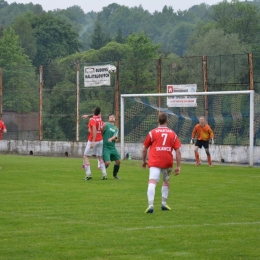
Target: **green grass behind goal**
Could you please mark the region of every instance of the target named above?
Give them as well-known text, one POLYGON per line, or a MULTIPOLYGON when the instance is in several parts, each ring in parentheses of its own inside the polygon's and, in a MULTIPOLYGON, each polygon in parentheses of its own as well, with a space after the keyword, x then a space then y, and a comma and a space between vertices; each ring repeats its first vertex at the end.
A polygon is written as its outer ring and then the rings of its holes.
POLYGON ((148 205, 146 196, 148 176, 148 170, 141 169, 141 161, 122 161, 119 173, 121 180, 113 180, 112 175, 112 164, 108 169, 108 181, 100 181, 101 173, 97 168, 97 160, 91 160, 93 180, 84 182, 85 172, 81 169, 82 159, 7 155, 0 155, 0 196, 1 200, 0 215, 0 260, 37 259, 73 260, 80 259, 136 260, 143 259, 222 259, 260 259, 260 199, 259 195, 260 173, 259 168, 228 166, 212 166, 202 165, 198 167, 183 163, 179 177, 172 176, 168 203, 172 211, 164 211, 160 210, 161 198, 161 181, 157 186, 156 193, 155 210, 153 214, 143 214, 148 205))

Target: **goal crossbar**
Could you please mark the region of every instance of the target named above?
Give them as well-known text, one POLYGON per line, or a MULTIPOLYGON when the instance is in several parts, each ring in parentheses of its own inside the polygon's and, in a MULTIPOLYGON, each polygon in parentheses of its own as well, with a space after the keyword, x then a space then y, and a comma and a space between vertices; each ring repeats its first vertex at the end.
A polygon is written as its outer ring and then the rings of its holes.
POLYGON ((143 94, 121 94, 120 97, 121 104, 120 105, 120 129, 121 155, 121 159, 123 159, 125 155, 124 154, 124 116, 125 118, 124 109, 124 100, 125 98, 148 97, 164 97, 185 96, 202 96, 219 95, 242 94, 246 95, 250 95, 250 107, 249 138, 249 165, 253 167, 254 149, 254 94, 254 90, 245 90, 243 91, 224 91, 202 92, 188 92, 182 93, 184 92, 172 93, 165 93, 143 94))

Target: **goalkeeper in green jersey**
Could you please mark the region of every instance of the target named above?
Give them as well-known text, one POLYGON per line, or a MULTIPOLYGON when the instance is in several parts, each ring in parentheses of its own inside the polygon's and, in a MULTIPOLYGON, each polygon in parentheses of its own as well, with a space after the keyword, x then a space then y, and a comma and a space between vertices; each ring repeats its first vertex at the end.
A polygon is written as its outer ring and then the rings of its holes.
POLYGON ((114 114, 110 114, 108 117, 108 121, 107 123, 106 121, 101 130, 102 131, 103 139, 103 159, 107 168, 109 165, 111 161, 115 161, 114 167, 113 170, 113 177, 116 179, 121 179, 117 176, 120 166, 120 156, 115 146, 116 139, 118 138, 118 129, 116 125, 115 124, 115 118, 114 114))

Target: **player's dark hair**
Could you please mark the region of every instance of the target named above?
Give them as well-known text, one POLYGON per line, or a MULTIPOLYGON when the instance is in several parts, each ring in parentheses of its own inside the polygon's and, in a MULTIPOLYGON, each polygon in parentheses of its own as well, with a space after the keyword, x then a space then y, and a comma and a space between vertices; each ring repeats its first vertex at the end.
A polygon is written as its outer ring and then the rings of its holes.
POLYGON ((168 119, 168 115, 165 113, 163 112, 159 114, 158 119, 159 124, 162 125, 166 123, 168 119))
POLYGON ((100 107, 95 107, 94 112, 95 117, 96 116, 100 114, 101 111, 100 107))
POLYGON ((113 115, 114 116, 113 112, 112 114, 110 114, 109 113, 108 118, 113 115))

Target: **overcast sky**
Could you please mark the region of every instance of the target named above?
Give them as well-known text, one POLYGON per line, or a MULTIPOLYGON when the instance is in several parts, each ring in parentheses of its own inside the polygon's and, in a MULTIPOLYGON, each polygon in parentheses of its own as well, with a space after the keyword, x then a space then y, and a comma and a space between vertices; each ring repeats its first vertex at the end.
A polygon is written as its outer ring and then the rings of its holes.
POLYGON ((223 1, 221 0, 141 0, 143 1, 137 0, 91 0, 93 1, 87 0, 16 0, 18 1, 7 0, 8 4, 10 4, 14 2, 18 3, 22 3, 26 4, 31 2, 34 4, 40 4, 46 12, 47 11, 57 9, 65 9, 74 5, 77 5, 81 7, 85 13, 92 11, 98 12, 103 10, 101 9, 109 5, 109 4, 116 3, 120 5, 124 5, 128 7, 132 7, 142 5, 143 8, 151 13, 155 11, 162 11, 162 9, 165 5, 172 6, 175 12, 179 10, 186 10, 193 6, 198 4, 205 3, 209 5, 213 5, 223 1))

